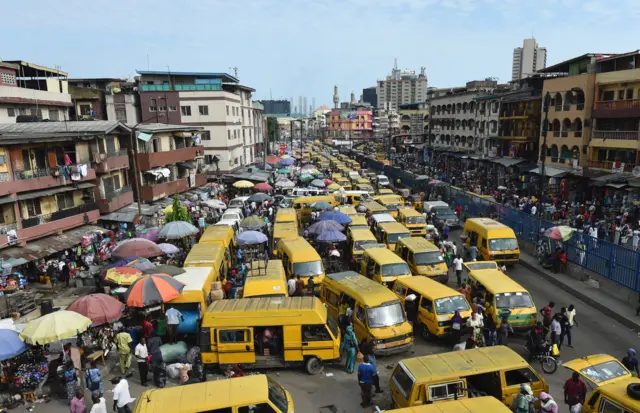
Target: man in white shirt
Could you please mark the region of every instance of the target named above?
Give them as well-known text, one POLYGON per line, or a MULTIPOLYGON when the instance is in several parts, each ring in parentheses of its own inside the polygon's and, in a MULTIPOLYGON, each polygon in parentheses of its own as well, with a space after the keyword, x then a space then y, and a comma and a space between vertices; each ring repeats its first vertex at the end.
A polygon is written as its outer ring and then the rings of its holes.
POLYGON ((131 409, 128 405, 136 400, 130 396, 130 394, 128 381, 124 377, 119 377, 115 379, 119 381, 113 389, 113 410, 119 413, 131 413, 131 409))
POLYGON ((537 212, 537 206, 534 204, 531 209, 531 214, 535 216, 537 212))
POLYGON ((147 360, 148 356, 148 350, 146 344, 146 339, 143 337, 137 345, 134 352, 139 369, 141 385, 143 386, 147 386, 148 368, 147 360))
POLYGON ((453 259, 453 263, 456 274, 457 280, 457 285, 459 288, 462 282, 461 275, 462 277, 462 269, 463 259, 458 255, 455 256, 457 257, 453 259))
POLYGON ((288 280, 287 284, 288 288, 288 292, 289 296, 294 296, 294 295, 296 291, 296 281, 294 277, 292 277, 288 280))
POLYGON ((106 401, 103 397, 99 397, 93 396, 92 399, 93 405, 91 408, 90 413, 108 413, 108 411, 106 405, 106 401))
POLYGON ((176 341, 177 331, 180 320, 184 320, 183 314, 171 306, 165 313, 167 324, 167 332, 168 338, 170 343, 174 344, 176 341))

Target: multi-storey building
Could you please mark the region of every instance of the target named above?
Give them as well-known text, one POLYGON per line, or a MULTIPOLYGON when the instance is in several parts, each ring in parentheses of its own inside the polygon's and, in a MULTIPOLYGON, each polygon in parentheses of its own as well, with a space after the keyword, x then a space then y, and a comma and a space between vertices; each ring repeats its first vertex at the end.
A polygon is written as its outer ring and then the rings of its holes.
POLYGON ((389 108, 398 110, 400 105, 415 102, 421 102, 426 100, 427 96, 427 78, 425 72, 425 68, 421 68, 420 74, 416 75, 415 71, 401 71, 395 66, 391 73, 385 80, 378 80, 376 85, 377 103, 376 107, 383 108, 389 108))
POLYGON ((265 152, 265 137, 266 121, 264 115, 264 105, 258 101, 253 101, 253 127, 254 149, 254 159, 260 156, 264 156, 265 152))
POLYGON ((612 172, 631 172, 640 165, 640 68, 640 52, 636 51, 630 53, 602 58, 596 61, 596 68, 594 98, 592 113, 593 122, 589 152, 589 167, 612 172))
POLYGON ((545 136, 541 134, 539 145, 541 149, 540 158, 546 157, 545 161, 549 166, 571 168, 588 166, 588 146, 592 136, 591 123, 596 73, 596 60, 609 56, 598 54, 584 54, 541 70, 540 73, 554 76, 544 80, 542 97, 549 95, 548 120, 545 147, 545 136))
POLYGON ((19 116, 30 116, 53 121, 60 121, 69 120, 69 108, 73 105, 68 89, 67 73, 60 70, 22 61, 0 61, 0 123, 15 123, 19 116))
POLYGON ((399 109, 401 142, 396 142, 396 144, 404 143, 404 145, 419 144, 424 142, 424 137, 428 134, 429 122, 429 104, 425 102, 416 102, 414 103, 402 104, 399 109))
POLYGON ((221 172, 229 172, 253 162, 253 119, 252 93, 254 89, 240 85, 238 79, 226 73, 151 71, 138 71, 141 104, 142 122, 156 122, 203 127, 201 132, 204 149, 205 163, 210 164, 216 157, 221 172))
POLYGON ((377 90, 376 92, 377 87, 375 86, 371 86, 373 87, 364 88, 362 94, 362 101, 370 104, 372 107, 376 108, 378 99, 377 98, 377 90))
POLYGON ((539 47, 535 39, 531 38, 532 39, 525 39, 523 43, 523 47, 514 48, 512 63, 512 81, 516 81, 525 78, 529 77, 538 71, 546 67, 546 48, 539 47))
POLYGON ((494 93, 474 98, 476 105, 476 134, 477 142, 476 149, 483 158, 503 156, 503 146, 502 142, 499 138, 500 108, 500 97, 499 92, 497 89, 494 93))
POLYGON ((333 109, 330 113, 329 131, 331 136, 335 138, 367 138, 371 137, 373 132, 372 125, 372 110, 353 109, 337 110, 333 109))
POLYGON ((134 125, 140 122, 140 104, 137 83, 125 79, 111 78, 75 78, 69 80, 69 90, 73 103, 70 116, 72 120, 117 120, 130 125, 134 125))
POLYGON ((261 101, 264 106, 264 113, 269 115, 274 114, 287 114, 291 113, 291 102, 287 100, 263 100, 261 101))

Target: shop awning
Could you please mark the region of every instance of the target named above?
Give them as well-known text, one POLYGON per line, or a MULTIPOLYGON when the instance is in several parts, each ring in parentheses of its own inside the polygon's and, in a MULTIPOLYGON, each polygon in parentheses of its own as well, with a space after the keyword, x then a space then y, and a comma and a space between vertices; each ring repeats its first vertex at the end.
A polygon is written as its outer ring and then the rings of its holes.
POLYGON ((497 163, 502 165, 506 167, 519 164, 527 161, 526 159, 522 158, 514 158, 505 157, 501 158, 498 158, 490 160, 490 162, 497 163))
POLYGON ((18 194, 18 200, 22 201, 23 200, 35 199, 40 197, 53 195, 59 193, 78 190, 79 189, 83 189, 92 188, 96 186, 95 184, 87 183, 81 183, 76 186, 70 185, 53 188, 42 190, 25 193, 18 194))
POLYGON ((621 188, 627 185, 627 180, 633 178, 633 175, 630 173, 614 173, 594 178, 592 180, 594 186, 608 186, 616 188, 621 188))
POLYGON ((138 214, 134 212, 114 212, 109 214, 101 215, 99 220, 112 221, 119 222, 134 223, 138 214))
POLYGON ((195 161, 186 161, 184 162, 178 162, 177 165, 188 169, 197 169, 197 165, 195 161))
POLYGON ((91 225, 85 225, 66 232, 61 235, 54 235, 46 237, 30 242, 24 247, 11 247, 0 250, 0 259, 10 263, 15 266, 17 261, 22 264, 43 258, 75 246, 80 243, 83 236, 90 232, 96 231, 105 232, 103 228, 91 225))
POLYGON ((4 197, 0 197, 0 205, 5 204, 11 203, 15 202, 15 199, 10 196, 2 196, 4 197))
MULTIPOLYGON (((565 175, 569 173, 570 171, 553 167, 545 167, 545 176, 550 177, 560 177, 565 175)), ((541 168, 539 167, 530 171, 530 173, 541 175, 541 168)))

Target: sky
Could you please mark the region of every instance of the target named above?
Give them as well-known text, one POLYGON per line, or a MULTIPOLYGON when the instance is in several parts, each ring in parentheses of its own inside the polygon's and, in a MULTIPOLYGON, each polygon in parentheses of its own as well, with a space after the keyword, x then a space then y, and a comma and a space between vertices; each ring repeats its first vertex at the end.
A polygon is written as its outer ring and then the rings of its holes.
POLYGON ((551 65, 587 52, 622 53, 640 48, 640 0, 261 0, 110 0, 106 2, 32 0, 6 2, 2 7, 0 33, 5 40, 0 50, 0 59, 28 61, 47 66, 59 66, 73 77, 115 77, 134 76, 137 70, 206 71, 232 73, 236 66, 241 83, 256 89, 253 99, 285 98, 307 96, 308 104, 316 97, 316 105, 332 105, 333 86, 338 85, 341 101, 347 101, 352 91, 359 97, 364 87, 372 86, 390 72, 397 57, 399 69, 425 69, 430 87, 455 87, 471 80, 497 77, 501 82, 510 80, 513 48, 521 46, 523 39, 534 36, 541 47, 547 47, 547 64, 551 65))

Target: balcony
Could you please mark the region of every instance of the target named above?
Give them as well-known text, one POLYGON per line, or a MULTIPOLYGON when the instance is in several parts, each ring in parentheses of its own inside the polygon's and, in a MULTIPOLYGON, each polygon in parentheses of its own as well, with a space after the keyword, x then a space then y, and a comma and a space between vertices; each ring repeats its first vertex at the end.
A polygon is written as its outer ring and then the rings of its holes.
POLYGON ((627 118, 640 117, 640 99, 630 99, 626 100, 604 101, 594 102, 593 117, 598 118, 627 118))
POLYGON ((9 173, 7 172, 0 172, 0 196, 2 196, 15 192, 14 189, 14 182, 9 180, 9 173))
POLYGON ((595 147, 610 148, 634 150, 640 150, 640 131, 634 130, 625 131, 615 130, 593 130, 591 134, 591 140, 590 144, 595 147))
POLYGON ((58 168, 44 167, 46 168, 38 168, 30 170, 14 170, 13 173, 14 180, 11 185, 14 192, 19 192, 30 191, 73 184, 74 183, 88 181, 96 179, 96 171, 92 168, 87 168, 87 175, 76 181, 64 178, 58 168))
POLYGON ((185 192, 189 189, 188 180, 189 179, 184 178, 173 181, 161 183, 153 185, 144 185, 140 187, 140 199, 145 202, 151 202, 160 199, 172 196, 177 193, 185 192))
POLYGON ((128 205, 133 203, 134 199, 132 190, 130 186, 125 186, 119 190, 106 194, 103 198, 100 194, 97 188, 95 194, 99 210, 103 214, 111 213, 128 205))
POLYGON ((149 153, 137 153, 137 165, 139 170, 146 171, 155 168, 195 159, 195 157, 204 153, 204 146, 196 146, 192 147, 187 147, 168 151, 149 153))
POLYGON ((22 228, 17 231, 19 242, 27 242, 37 238, 57 233, 89 223, 98 221, 100 213, 96 204, 92 202, 67 209, 66 209, 47 215, 42 215, 22 220, 22 228))
POLYGON ((29 103, 54 106, 72 106, 71 95, 67 93, 52 92, 34 89, 11 86, 0 86, 0 102, 9 103, 29 103))
POLYGON ((129 168, 129 163, 128 152, 125 148, 119 151, 109 152, 105 154, 94 154, 94 161, 92 165, 96 172, 97 173, 106 173, 126 168, 129 168))
POLYGON ((592 139, 604 139, 627 140, 640 140, 640 131, 620 131, 598 130, 594 130, 592 133, 592 139))
POLYGON ((634 164, 630 163, 625 163, 617 161, 607 161, 589 160, 589 167, 601 169, 609 171, 618 172, 632 172, 635 166, 634 164))

